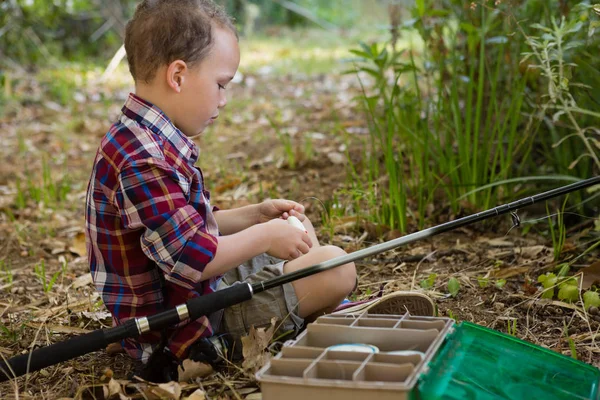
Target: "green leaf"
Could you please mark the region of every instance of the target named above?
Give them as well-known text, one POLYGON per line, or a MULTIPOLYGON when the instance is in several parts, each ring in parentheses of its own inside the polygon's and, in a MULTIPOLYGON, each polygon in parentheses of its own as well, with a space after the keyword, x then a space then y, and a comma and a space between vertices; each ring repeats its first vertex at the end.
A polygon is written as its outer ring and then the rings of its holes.
POLYGON ((429 289, 433 287, 435 283, 436 277, 437 279, 437 274, 433 273, 431 274, 430 274, 428 278, 420 282, 420 286, 425 289, 429 289))
POLYGON ((448 290, 452 297, 456 297, 460 289, 460 284, 458 280, 455 278, 453 277, 449 279, 448 284, 448 290))
POLYGON ((489 280, 488 278, 480 277, 478 277, 477 280, 480 287, 481 288, 486 288, 488 286, 489 280))
POLYGON ((531 24, 530 27, 535 29, 539 29, 546 32, 552 32, 552 30, 551 29, 544 26, 538 23, 533 23, 535 24, 531 24))
POLYGON ((368 59, 372 59, 371 55, 363 51, 354 49, 350 49, 349 52, 363 58, 368 59))
POLYGON ((372 51, 371 47, 366 44, 367 43, 361 42, 359 44, 368 55, 369 53, 370 58, 374 57, 374 53, 372 51))
POLYGON ((571 28, 566 32, 568 33, 575 33, 579 31, 583 27, 583 23, 581 22, 579 22, 576 24, 571 28))
POLYGON ((568 284, 564 285, 561 285, 561 287, 558 293, 558 299, 560 300, 574 302, 578 300, 579 296, 579 288, 576 286, 568 284))
POLYGON ((560 264, 557 268, 559 268, 558 277, 566 277, 570 270, 570 266, 569 263, 562 263, 564 264, 560 264))
POLYGON ((600 296, 598 292, 592 291, 588 291, 583 294, 584 307, 587 311, 590 307, 600 307, 600 296))
POLYGON ((468 23, 464 23, 464 22, 459 24, 459 27, 467 33, 469 34, 477 31, 477 28, 473 25, 468 23))
POLYGON ((557 278, 555 274, 551 273, 546 273, 548 274, 538 276, 538 282, 543 284, 542 285, 545 289, 550 288, 556 285, 557 281, 557 278))
POLYGON ((554 289, 548 289, 544 290, 541 296, 541 298, 546 299, 552 299, 554 296, 554 289))
POLYGON ((425 13, 425 0, 416 0, 416 6, 417 14, 421 17, 423 17, 425 13))
POLYGON ((499 289, 500 289, 505 286, 506 282, 506 280, 504 279, 500 279, 496 281, 495 286, 499 289))

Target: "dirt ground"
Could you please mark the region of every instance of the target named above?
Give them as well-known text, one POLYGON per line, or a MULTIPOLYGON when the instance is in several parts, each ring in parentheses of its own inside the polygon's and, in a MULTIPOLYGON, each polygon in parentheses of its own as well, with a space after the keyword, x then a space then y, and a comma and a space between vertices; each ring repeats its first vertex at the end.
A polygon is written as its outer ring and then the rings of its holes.
MULTIPOLYGON (((44 90, 35 80, 21 79, 12 90, 20 96, 20 103, 8 103, 0 120, 1 141, 0 188, 0 303, 2 330, 0 354, 6 358, 112 324, 92 284, 85 256, 83 207, 87 182, 97 144, 117 114, 129 90, 121 84, 113 87, 97 83, 79 91, 68 107, 43 96, 44 90), (42 192, 42 200, 35 201, 36 189, 42 192)), ((378 233, 369 223, 352 216, 347 188, 347 150, 353 164, 365 156, 364 141, 368 136, 365 119, 353 100, 360 87, 353 76, 303 76, 252 74, 230 88, 230 103, 219 122, 198 142, 201 148, 200 164, 216 205, 225 208, 256 202, 267 197, 286 197, 304 203, 323 243, 337 244, 350 252, 397 236, 397 232, 384 228, 378 233), (331 204, 337 193, 336 215, 327 216, 322 204, 331 204), (288 143, 294 160, 286 153, 284 143, 288 143)), ((359 286, 353 298, 362 299, 382 291, 417 290, 434 297, 441 316, 475 322, 571 356, 570 340, 574 343, 578 359, 600 367, 600 349, 596 343, 600 322, 584 311, 581 305, 541 299, 538 275, 556 269, 551 242, 540 234, 546 228, 535 224, 527 232, 521 227, 510 230, 510 217, 500 217, 358 262, 359 286), (447 282, 453 276, 461 285, 456 298, 448 294, 447 282), (420 283, 432 274, 438 275, 427 286, 420 283)), ((99 351, 0 385, 0 398, 104 398, 107 393, 118 399, 123 392, 132 398, 175 397, 166 393, 180 389, 186 396, 199 389, 212 399, 259 399, 259 390, 252 374, 234 365, 203 378, 179 384, 179 388, 160 388, 138 380, 127 380, 134 366, 126 356, 99 351)), ((592 236, 593 220, 583 219, 570 224, 562 259, 580 255, 592 236)), ((575 267, 589 266, 599 255, 593 252, 577 261, 575 267)), ((521 217, 524 222, 546 214, 535 210, 522 210, 521 217)), ((458 217, 439 210, 437 224, 458 217)))

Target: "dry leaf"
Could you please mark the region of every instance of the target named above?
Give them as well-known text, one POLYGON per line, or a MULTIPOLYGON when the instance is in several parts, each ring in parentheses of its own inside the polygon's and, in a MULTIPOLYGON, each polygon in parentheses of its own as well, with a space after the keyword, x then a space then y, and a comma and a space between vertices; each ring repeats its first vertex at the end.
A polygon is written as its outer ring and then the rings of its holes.
POLYGON ((515 276, 520 275, 530 270, 530 266, 526 266, 522 267, 513 267, 501 269, 493 272, 493 276, 496 278, 501 279, 506 279, 515 276))
POLYGON ((152 388, 151 392, 160 397, 160 398, 176 400, 180 400, 182 390, 180 385, 176 382, 170 382, 166 383, 160 384, 156 387, 152 388))
POLYGON ((254 393, 245 397, 245 400, 262 400, 262 393, 254 393))
POLYGON ((101 311, 97 312, 91 312, 83 311, 82 314, 85 317, 94 321, 99 321, 104 320, 111 317, 111 313, 109 312, 105 312, 101 311))
POLYGON ((123 347, 122 347, 120 343, 111 343, 106 347, 106 351, 108 355, 115 355, 121 353, 125 353, 125 351, 123 347))
POLYGON ((250 328, 248 336, 242 337, 242 351, 244 360, 242 365, 245 370, 252 371, 256 371, 268 362, 269 355, 265 353, 265 351, 273 338, 277 320, 275 316, 271 320, 271 326, 267 328, 262 327, 257 329, 253 326, 250 328))
POLYGON ((201 378, 206 376, 210 374, 214 371, 211 365, 206 363, 198 362, 189 359, 183 360, 182 366, 178 366, 178 380, 181 382, 186 382, 192 380, 196 378, 201 378))
POLYGON ((72 284, 72 288, 76 289, 90 284, 93 282, 91 273, 87 273, 83 275, 76 278, 72 284))
POLYGON ((72 243, 70 247, 69 246, 69 251, 82 257, 86 255, 87 250, 86 247, 85 234, 82 232, 78 232, 74 238, 72 243))
POLYGON ((106 397, 110 397, 113 396, 117 394, 123 394, 121 385, 114 379, 111 378, 111 379, 108 384, 108 396, 106 397))
POLYGON ((537 257, 543 251, 548 249, 546 246, 542 245, 535 245, 537 246, 520 247, 515 249, 515 253, 520 255, 525 258, 532 259, 537 257))
POLYGON ((498 238, 494 239, 483 238, 476 241, 486 243, 491 246, 494 247, 510 247, 514 246, 514 243, 501 239, 498 238))
POLYGON ((205 392, 200 389, 195 390, 190 396, 184 398, 184 400, 206 400, 205 392))
POLYGON ((583 269, 582 270, 583 274, 582 285, 582 289, 585 290, 590 289, 592 285, 596 284, 600 284, 600 261, 598 261, 583 269))
POLYGON ((346 163, 347 159, 346 158, 343 154, 336 152, 330 152, 326 155, 332 163, 338 165, 346 163))

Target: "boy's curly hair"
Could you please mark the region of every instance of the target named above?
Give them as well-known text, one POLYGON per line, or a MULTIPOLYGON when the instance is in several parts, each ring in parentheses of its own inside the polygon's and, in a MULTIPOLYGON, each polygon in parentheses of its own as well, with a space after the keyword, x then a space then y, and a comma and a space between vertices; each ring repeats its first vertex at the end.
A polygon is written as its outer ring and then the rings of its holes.
POLYGON ((148 83, 154 78, 156 71, 160 66, 169 64, 173 61, 180 59, 192 66, 196 65, 207 56, 213 46, 213 24, 229 29, 238 36, 232 19, 222 8, 211 0, 143 0, 137 7, 131 20, 127 23, 125 38, 125 48, 130 71, 135 82, 142 81, 148 83))

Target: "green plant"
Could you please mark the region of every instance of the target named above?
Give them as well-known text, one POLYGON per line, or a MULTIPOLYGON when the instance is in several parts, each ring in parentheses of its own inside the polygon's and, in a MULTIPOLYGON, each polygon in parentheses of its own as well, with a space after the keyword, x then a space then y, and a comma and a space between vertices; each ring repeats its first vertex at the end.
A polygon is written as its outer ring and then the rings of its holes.
POLYGON ((538 282, 541 283, 544 289, 541 298, 550 299, 554 298, 555 292, 555 288, 558 287, 557 299, 564 301, 574 302, 579 299, 579 294, 578 279, 575 277, 558 277, 553 273, 545 273, 547 274, 538 276, 538 282))
POLYGON ((433 273, 431 273, 428 277, 427 279, 421 280, 420 284, 421 288, 426 289, 430 289, 434 287, 437 276, 437 274, 433 273))
POLYGON ((570 263, 561 263, 563 264, 559 264, 556 269, 558 278, 559 277, 566 277, 570 271, 571 267, 570 268, 570 263))
POLYGON ((48 280, 46 273, 46 268, 45 261, 42 259, 39 264, 34 265, 34 270, 35 274, 42 286, 44 293, 49 293, 52 289, 58 278, 62 273, 62 269, 58 271, 48 280))
POLYGON ((568 327, 565 320, 564 322, 563 320, 563 325, 564 329, 563 329, 565 336, 566 339, 570 349, 571 357, 576 360, 578 360, 576 347, 573 339, 569 336, 569 332, 568 327))
POLYGON ((25 324, 22 324, 18 327, 14 327, 11 320, 9 320, 9 325, 7 326, 0 322, 0 331, 2 335, 12 342, 19 340, 25 327, 25 324))
POLYGON ((597 291, 587 290, 583 295, 584 306, 585 310, 589 310, 590 307, 600 307, 600 296, 598 292, 597 291))
POLYGON ((556 287, 558 279, 555 274, 551 273, 547 273, 544 275, 539 275, 537 281, 541 283, 544 289, 541 298, 548 299, 553 299, 555 291, 554 288, 556 287))
POLYGON ((575 302, 579 300, 579 292, 578 279, 575 277, 569 277, 563 279, 559 286, 559 291, 557 296, 559 300, 571 302, 575 302))
POLYGON ((56 207, 64 202, 71 191, 71 185, 67 174, 59 178, 53 178, 52 173, 52 167, 46 155, 42 156, 42 170, 41 179, 37 177, 26 168, 25 172, 26 180, 26 187, 23 187, 21 179, 17 176, 16 180, 17 194, 15 200, 15 206, 19 209, 25 208, 27 204, 27 197, 37 204, 43 201, 46 206, 51 207, 56 207))
POLYGON ((269 121, 272 127, 275 131, 276 135, 283 146, 289 168, 294 169, 296 165, 296 156, 291 136, 283 132, 271 118, 268 118, 269 121))
POLYGON ((0 260, 0 271, 2 271, 3 278, 5 278, 7 283, 10 285, 13 283, 13 274, 11 266, 9 261, 4 260, 0 260))
POLYGON ((453 321, 458 322, 458 320, 456 316, 451 309, 447 309, 449 310, 446 310, 446 313, 449 318, 455 320, 453 321))
POLYGON ((305 136, 304 141, 304 147, 303 151, 305 159, 309 161, 313 159, 314 157, 314 153, 313 144, 312 140, 310 136, 305 136))
POLYGON ((517 332, 517 319, 507 320, 507 333, 512 336, 515 336, 516 338, 517 332))
POLYGON ((458 280, 454 277, 451 277, 448 282, 448 290, 452 297, 456 297, 458 293, 460 290, 460 284, 458 280))
MULTIPOLYGON (((548 25, 538 23, 530 25, 540 36, 524 35, 530 51, 524 53, 523 62, 530 62, 529 67, 540 71, 547 83, 545 101, 539 107, 539 116, 544 119, 549 112, 552 125, 548 124, 553 142, 552 145, 553 151, 547 150, 559 164, 559 167, 568 170, 575 168, 579 163, 583 163, 579 172, 590 171, 589 160, 598 168, 600 168, 599 146, 593 147, 599 141, 593 136, 598 129, 591 126, 581 126, 581 118, 590 117, 596 120, 600 119, 600 113, 580 107, 572 92, 574 88, 591 89, 585 85, 573 80, 574 70, 579 66, 575 63, 568 61, 570 54, 584 49, 585 43, 578 34, 583 31, 584 23, 580 17, 582 11, 589 14, 590 5, 581 1, 572 14, 572 18, 561 17, 559 21, 552 16, 548 25), (566 146, 566 142, 572 138, 578 138, 582 146, 566 146), (554 127, 560 123, 564 126, 567 133, 560 135, 554 127)), ((596 24, 590 23, 590 29, 595 29, 596 24)))
POLYGON ((482 287, 482 289, 487 287, 489 283, 489 279, 485 277, 477 277, 478 284, 481 289, 482 287))
POLYGON ((566 196, 561 209, 557 213, 557 218, 556 229, 555 227, 548 209, 548 205, 546 203, 546 209, 548 216, 550 231, 553 247, 554 256, 554 260, 557 261, 558 260, 563 249, 566 241, 566 226, 564 223, 564 210, 569 196, 566 196))
POLYGON ((17 192, 15 200, 15 206, 20 210, 24 209, 26 205, 26 197, 24 192, 21 186, 21 181, 17 175, 16 180, 16 184, 17 192))
POLYGON ((495 287, 499 289, 501 289, 505 286, 506 282, 506 280, 504 279, 498 279, 495 283, 495 287))

